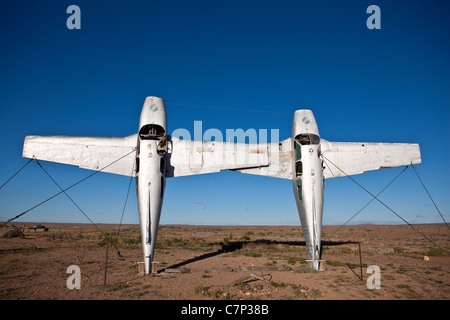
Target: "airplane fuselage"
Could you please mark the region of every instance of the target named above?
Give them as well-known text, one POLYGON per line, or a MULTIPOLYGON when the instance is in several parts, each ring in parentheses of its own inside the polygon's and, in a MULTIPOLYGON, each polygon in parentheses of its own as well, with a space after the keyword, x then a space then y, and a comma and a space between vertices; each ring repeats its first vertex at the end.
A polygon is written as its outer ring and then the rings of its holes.
POLYGON ((320 138, 317 125, 313 113, 309 110, 297 110, 294 115, 292 134, 293 148, 292 147, 293 167, 293 190, 304 235, 306 247, 314 269, 318 270, 319 264, 321 246, 320 242, 323 210, 324 189, 323 165, 320 156, 320 138))
POLYGON ((154 97, 148 97, 145 101, 141 114, 139 128, 135 167, 136 182, 136 186, 141 233, 141 238, 144 256, 144 266, 146 274, 150 273, 151 263, 153 260, 158 229, 162 206, 165 186, 165 141, 167 122, 165 107, 162 99, 154 97))

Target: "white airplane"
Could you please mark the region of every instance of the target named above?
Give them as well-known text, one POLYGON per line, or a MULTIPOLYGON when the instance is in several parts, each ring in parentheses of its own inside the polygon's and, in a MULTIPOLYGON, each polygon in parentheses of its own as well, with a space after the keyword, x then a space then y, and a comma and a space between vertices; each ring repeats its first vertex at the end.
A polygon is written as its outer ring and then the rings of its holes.
POLYGON ((37 136, 26 136, 23 151, 23 157, 67 164, 89 169, 135 177, 144 261, 144 272, 149 275, 155 254, 155 247, 163 200, 166 178, 217 172, 224 170, 240 171, 244 173, 288 179, 292 179, 294 192, 309 257, 313 268, 318 270, 321 253, 321 234, 323 207, 324 179, 347 175, 360 174, 366 171, 421 163, 420 150, 418 144, 382 143, 350 143, 330 142, 320 138, 317 125, 313 113, 309 110, 298 110, 294 113, 292 137, 276 143, 247 144, 215 141, 199 141, 183 140, 167 135, 167 117, 163 99, 156 97, 146 97, 140 117, 138 134, 118 138, 104 137, 37 136))

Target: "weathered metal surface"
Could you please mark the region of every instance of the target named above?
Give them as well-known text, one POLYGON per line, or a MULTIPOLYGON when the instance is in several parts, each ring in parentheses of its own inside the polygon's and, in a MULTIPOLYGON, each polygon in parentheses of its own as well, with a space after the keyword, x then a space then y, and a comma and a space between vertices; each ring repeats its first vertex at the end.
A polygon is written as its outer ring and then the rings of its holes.
POLYGON ((183 140, 167 135, 167 117, 163 99, 156 97, 146 97, 141 113, 138 134, 120 138, 51 136, 26 136, 22 153, 24 157, 75 165, 83 168, 136 177, 141 234, 144 258, 144 271, 147 275, 151 270, 163 199, 166 177, 175 177, 216 172, 227 170, 239 171, 243 173, 288 179, 292 179, 293 190, 312 267, 317 270, 321 269, 320 259, 323 206, 323 191, 324 179, 362 173, 366 171, 420 163, 421 159, 419 146, 415 144, 387 143, 353 143, 331 142, 320 138, 318 127, 314 116, 311 110, 297 110, 294 114, 292 128, 292 137, 279 142, 271 143, 250 144, 213 141, 199 141, 183 140))

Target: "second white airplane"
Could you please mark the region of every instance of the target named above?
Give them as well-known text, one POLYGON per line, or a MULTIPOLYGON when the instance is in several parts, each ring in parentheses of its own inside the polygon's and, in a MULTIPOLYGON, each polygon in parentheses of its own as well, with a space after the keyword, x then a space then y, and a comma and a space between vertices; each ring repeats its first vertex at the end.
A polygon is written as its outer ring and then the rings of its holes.
POLYGON ((420 148, 417 144, 383 143, 350 143, 330 142, 320 138, 317 123, 311 110, 297 110, 294 114, 291 138, 276 143, 246 144, 226 142, 181 140, 167 135, 167 117, 163 99, 156 97, 146 97, 140 117, 138 134, 119 138, 101 137, 39 136, 27 136, 24 143, 23 157, 74 165, 82 168, 136 177, 136 185, 145 274, 150 273, 155 254, 155 247, 164 195, 166 178, 231 170, 246 173, 288 179, 292 179, 294 194, 309 256, 314 269, 318 270, 321 254, 321 237, 324 191, 324 179, 347 175, 360 174, 366 171, 421 163, 420 148))

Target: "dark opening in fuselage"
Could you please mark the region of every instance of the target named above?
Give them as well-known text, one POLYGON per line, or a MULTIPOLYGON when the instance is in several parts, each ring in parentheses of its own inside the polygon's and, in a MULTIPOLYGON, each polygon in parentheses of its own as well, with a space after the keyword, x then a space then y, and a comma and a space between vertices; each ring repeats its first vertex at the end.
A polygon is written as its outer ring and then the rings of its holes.
POLYGON ((318 135, 312 134, 300 134, 295 137, 296 142, 300 143, 302 145, 316 145, 320 143, 320 138, 318 135))
POLYGON ((164 128, 162 126, 155 124, 149 124, 145 125, 140 129, 139 134, 140 139, 145 140, 158 140, 165 136, 166 133, 164 128))

